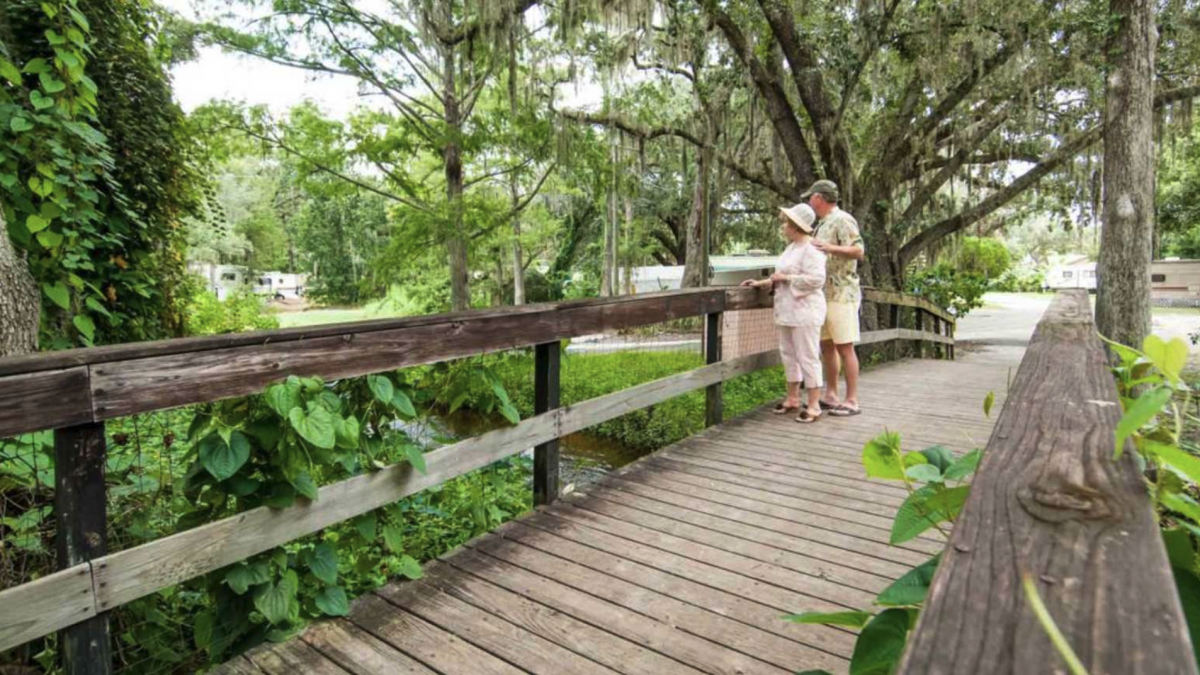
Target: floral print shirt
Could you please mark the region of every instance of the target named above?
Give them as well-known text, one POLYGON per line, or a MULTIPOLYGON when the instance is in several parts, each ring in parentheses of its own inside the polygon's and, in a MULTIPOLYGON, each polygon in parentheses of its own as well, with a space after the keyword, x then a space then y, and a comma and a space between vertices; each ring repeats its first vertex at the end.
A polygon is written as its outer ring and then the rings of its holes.
MULTIPOLYGON (((858 260, 851 258, 832 254, 828 256, 826 282, 824 289, 826 300, 830 302, 857 303, 861 300, 860 281, 857 269, 858 260)), ((837 246, 851 246, 866 250, 856 221, 850 214, 835 206, 832 211, 821 220, 815 234, 815 238, 824 243, 837 246)))

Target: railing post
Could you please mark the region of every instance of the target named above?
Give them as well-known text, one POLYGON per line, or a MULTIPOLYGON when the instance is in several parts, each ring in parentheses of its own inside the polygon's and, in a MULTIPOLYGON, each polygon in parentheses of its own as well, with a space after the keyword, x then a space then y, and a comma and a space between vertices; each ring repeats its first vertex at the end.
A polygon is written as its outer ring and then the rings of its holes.
MULTIPOLYGON (((922 334, 925 332, 926 318, 926 312, 921 308, 915 308, 916 330, 922 334)), ((926 340, 922 339, 918 339, 918 352, 919 358, 923 359, 926 358, 926 340)))
MULTIPOLYGON (((55 482, 56 548, 58 569, 66 569, 106 554, 106 499, 105 476, 106 454, 105 428, 103 422, 86 424, 55 430, 55 482)), ((107 675, 112 672, 110 637, 107 613, 103 613, 60 631, 59 636, 64 672, 68 675, 107 675)))
MULTIPOLYGON (((561 342, 555 341, 535 345, 535 391, 534 410, 535 414, 542 414, 558 408, 560 404, 560 376, 561 342)), ((534 447, 534 474, 533 478, 535 506, 547 505, 557 500, 560 495, 559 464, 559 442, 557 438, 534 447)))
MULTIPOLYGON (((943 331, 942 326, 942 319, 936 315, 931 315, 932 321, 932 332, 938 335, 942 335, 943 331)), ((935 359, 939 354, 947 358, 949 353, 947 346, 939 342, 933 344, 935 359)))
MULTIPOLYGON (((714 312, 706 314, 705 337, 705 364, 714 364, 721 361, 721 338, 722 312, 714 312)), ((718 382, 706 387, 706 411, 705 426, 713 426, 723 423, 723 398, 722 383, 718 382)))
MULTIPOLYGON (((946 329, 947 337, 954 339, 955 323, 951 322, 946 322, 946 329)), ((955 359, 955 345, 953 342, 948 345, 948 352, 950 361, 955 359)))
MULTIPOLYGON (((890 320, 890 327, 898 330, 900 327, 900 305, 894 304, 889 306, 890 320)), ((892 343, 892 360, 899 360, 900 356, 901 342, 898 336, 892 343)))

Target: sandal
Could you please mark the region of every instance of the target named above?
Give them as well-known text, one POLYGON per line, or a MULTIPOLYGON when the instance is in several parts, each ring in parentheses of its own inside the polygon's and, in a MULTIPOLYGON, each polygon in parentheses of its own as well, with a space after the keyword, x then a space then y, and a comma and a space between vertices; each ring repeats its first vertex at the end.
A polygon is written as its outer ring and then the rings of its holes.
POLYGON ((822 415, 821 414, 815 415, 810 414, 807 409, 803 409, 795 419, 796 423, 809 424, 816 422, 822 415))
POLYGON ((840 404, 831 404, 822 399, 818 402, 821 410, 830 410, 839 407, 840 404))
POLYGON ((861 414, 861 410, 857 408, 853 408, 843 404, 838 406, 834 407, 829 410, 829 414, 836 417, 849 417, 861 414))
POLYGON ((789 406, 784 403, 778 403, 771 412, 778 415, 786 414, 795 410, 799 409, 799 406, 789 406))

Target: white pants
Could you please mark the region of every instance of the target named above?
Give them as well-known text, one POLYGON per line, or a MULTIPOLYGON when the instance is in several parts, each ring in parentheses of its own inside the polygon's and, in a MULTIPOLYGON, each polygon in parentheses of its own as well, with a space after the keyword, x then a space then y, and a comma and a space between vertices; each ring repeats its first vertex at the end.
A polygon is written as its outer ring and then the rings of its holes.
POLYGON ((823 388, 823 374, 820 356, 820 340, 821 326, 777 326, 781 355, 787 383, 803 381, 806 389, 823 388))

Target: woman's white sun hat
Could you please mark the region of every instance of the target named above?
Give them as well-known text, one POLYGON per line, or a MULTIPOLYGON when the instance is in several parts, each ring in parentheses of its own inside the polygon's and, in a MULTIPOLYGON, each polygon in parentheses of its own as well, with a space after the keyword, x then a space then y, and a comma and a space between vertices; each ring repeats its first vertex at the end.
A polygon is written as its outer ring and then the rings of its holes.
POLYGON ((813 225, 816 220, 816 215, 812 208, 807 204, 803 203, 799 203, 789 208, 780 207, 780 211, 793 223, 802 231, 808 234, 812 234, 814 230, 813 225))

